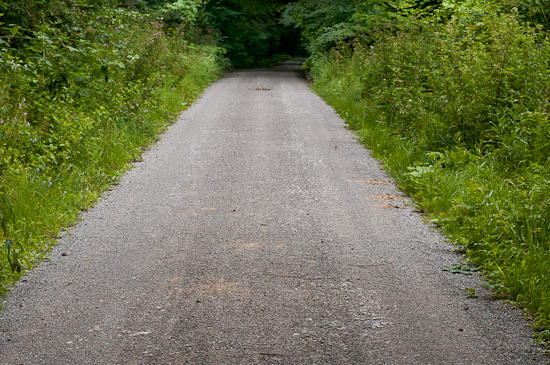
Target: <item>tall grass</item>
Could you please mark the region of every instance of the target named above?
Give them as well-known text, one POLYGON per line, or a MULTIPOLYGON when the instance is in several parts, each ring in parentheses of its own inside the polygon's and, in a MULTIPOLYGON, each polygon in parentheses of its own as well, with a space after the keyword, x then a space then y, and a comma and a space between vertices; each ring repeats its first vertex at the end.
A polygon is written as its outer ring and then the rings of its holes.
POLYGON ((548 116, 550 104, 550 76, 548 66, 550 55, 550 41, 542 30, 519 23, 516 13, 506 14, 485 13, 473 19, 453 19, 444 23, 429 18, 404 20, 400 23, 380 24, 375 31, 375 42, 368 45, 357 39, 326 54, 315 55, 310 60, 313 88, 339 111, 366 144, 434 222, 452 239, 467 250, 467 258, 482 268, 499 295, 512 298, 535 314, 543 327, 550 325, 549 231, 550 155, 550 126, 548 116))
POLYGON ((114 183, 124 171, 177 115, 201 93, 204 88, 222 73, 218 61, 222 51, 206 41, 200 46, 184 35, 188 29, 184 23, 181 30, 167 29, 158 18, 114 7, 99 7, 95 10, 74 8, 67 10, 72 15, 59 24, 47 24, 23 31, 20 27, 4 25, 6 45, 0 52, 0 218, 2 224, 0 235, 0 293, 24 272, 36 264, 52 245, 62 229, 75 222, 82 210, 90 206, 108 186, 114 183))

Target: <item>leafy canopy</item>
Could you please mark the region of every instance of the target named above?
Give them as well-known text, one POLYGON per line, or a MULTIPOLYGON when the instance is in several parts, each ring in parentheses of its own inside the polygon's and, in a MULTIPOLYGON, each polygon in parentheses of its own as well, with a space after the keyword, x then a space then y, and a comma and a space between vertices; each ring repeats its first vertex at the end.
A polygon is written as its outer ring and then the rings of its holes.
POLYGON ((293 55, 298 53, 299 32, 292 27, 287 27, 279 23, 280 14, 289 1, 274 0, 270 1, 252 0, 210 0, 206 5, 204 11, 204 18, 206 23, 211 25, 218 30, 221 38, 221 43, 227 50, 227 55, 237 68, 258 66, 262 60, 270 57, 278 53, 287 53, 293 55))

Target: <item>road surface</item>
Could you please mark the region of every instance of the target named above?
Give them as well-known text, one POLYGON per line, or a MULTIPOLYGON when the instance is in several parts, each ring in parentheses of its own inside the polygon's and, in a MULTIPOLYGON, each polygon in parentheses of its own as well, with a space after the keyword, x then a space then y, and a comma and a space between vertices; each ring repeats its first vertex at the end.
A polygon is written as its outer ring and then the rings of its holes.
POLYGON ((453 247, 431 228, 354 137, 334 111, 310 91, 301 75, 288 69, 231 72, 207 90, 202 96, 103 200, 53 249, 49 259, 24 278, 9 295, 0 314, 0 363, 5 364, 447 364, 523 364, 548 362, 532 344, 531 332, 520 311, 492 300, 479 277, 453 274, 441 269, 461 261, 453 247), (467 288, 475 288, 480 298, 466 299, 467 288))

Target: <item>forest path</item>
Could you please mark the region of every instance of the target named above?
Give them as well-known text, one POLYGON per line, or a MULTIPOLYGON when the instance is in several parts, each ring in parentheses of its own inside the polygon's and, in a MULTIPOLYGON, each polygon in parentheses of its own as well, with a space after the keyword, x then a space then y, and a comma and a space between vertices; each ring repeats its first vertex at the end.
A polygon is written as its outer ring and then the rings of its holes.
POLYGON ((297 364, 498 364, 543 363, 520 312, 491 299, 478 275, 464 276, 441 270, 461 260, 447 241, 423 223, 422 219, 330 107, 312 93, 298 73, 281 70, 234 71, 207 89, 203 95, 124 178, 52 251, 50 259, 24 278, 9 295, 0 314, 0 364, 173 364, 274 363, 297 364), (465 299, 465 288, 477 288, 479 299, 465 299))

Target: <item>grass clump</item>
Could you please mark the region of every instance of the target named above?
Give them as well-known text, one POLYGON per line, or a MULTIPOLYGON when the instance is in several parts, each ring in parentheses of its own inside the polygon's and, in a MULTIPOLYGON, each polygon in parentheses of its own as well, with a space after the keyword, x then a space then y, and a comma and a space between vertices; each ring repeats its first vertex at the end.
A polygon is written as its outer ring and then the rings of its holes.
MULTIPOLYGON (((64 1, 54 1, 39 9, 4 14, 0 21, 0 154, 0 293, 43 256, 62 230, 74 223, 82 210, 90 206, 104 190, 118 179, 131 161, 138 159, 144 148, 149 145, 204 88, 221 74, 220 63, 222 52, 213 41, 197 36, 191 23, 164 24, 161 13, 140 13, 119 7, 116 3, 106 0, 98 5, 79 2, 69 6, 64 1), (24 19, 17 18, 22 14, 28 14, 24 19)), ((6 4, 0 0, 0 8, 6 4)))
POLYGON ((550 76, 548 66, 550 55, 550 41, 541 27, 530 26, 520 21, 517 11, 501 13, 480 11, 470 16, 454 16, 444 19, 424 15, 377 22, 367 40, 356 38, 328 52, 312 56, 309 61, 314 89, 335 107, 401 185, 448 236, 466 249, 468 261, 479 266, 501 296, 512 298, 535 314, 543 329, 550 325, 550 182, 550 122, 548 118, 550 103, 550 76))

